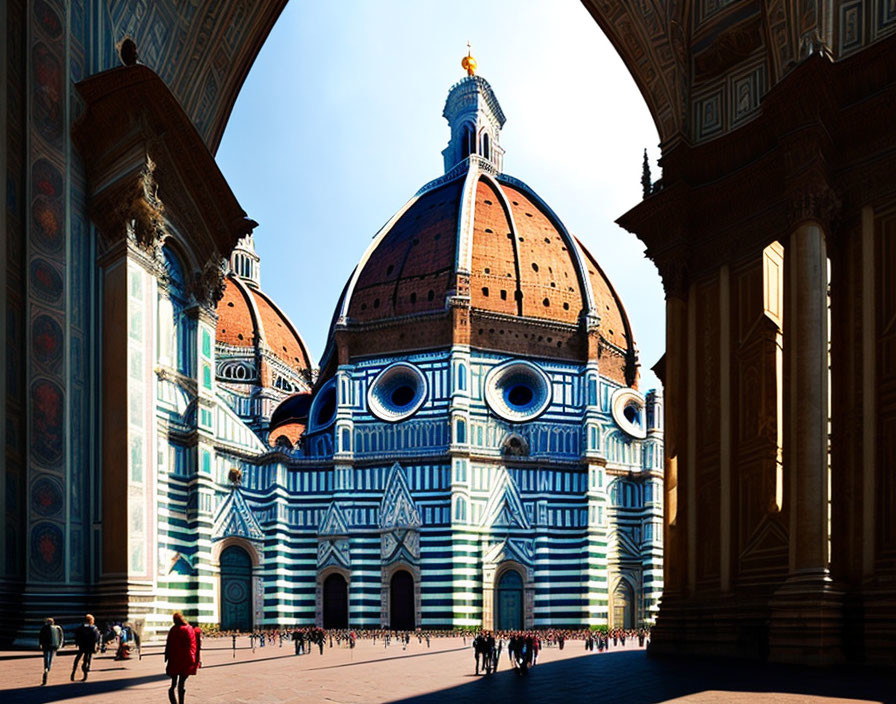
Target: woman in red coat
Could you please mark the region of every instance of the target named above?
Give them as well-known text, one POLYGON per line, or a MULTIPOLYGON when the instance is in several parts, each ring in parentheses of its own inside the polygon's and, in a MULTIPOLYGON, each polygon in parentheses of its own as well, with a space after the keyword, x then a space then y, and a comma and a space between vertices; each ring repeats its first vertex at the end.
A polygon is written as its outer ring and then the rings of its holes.
POLYGON ((168 632, 164 656, 167 663, 166 672, 171 678, 171 685, 168 691, 170 704, 184 704, 185 690, 185 681, 189 675, 196 674, 198 662, 197 640, 194 630, 179 611, 173 614, 174 624, 168 632), (179 698, 175 699, 175 687, 179 698))

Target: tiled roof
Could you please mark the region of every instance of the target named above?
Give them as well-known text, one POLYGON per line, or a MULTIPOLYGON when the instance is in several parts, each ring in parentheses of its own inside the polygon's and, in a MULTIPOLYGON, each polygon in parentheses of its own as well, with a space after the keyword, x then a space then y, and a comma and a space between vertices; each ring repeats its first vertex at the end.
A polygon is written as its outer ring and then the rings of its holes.
MULTIPOLYGON (((432 323, 434 315, 447 311, 448 296, 463 295, 468 272, 470 304, 474 316, 511 316, 523 323, 534 319, 570 327, 569 334, 554 333, 555 354, 579 356, 587 347, 578 332, 584 312, 600 318, 600 334, 609 345, 620 348, 620 363, 634 356, 634 344, 624 307, 597 262, 566 230, 552 210, 526 184, 506 175, 491 176, 471 160, 466 172, 462 167, 424 187, 378 234, 347 284, 334 318, 354 330, 376 323, 378 329, 363 334, 378 336, 378 348, 396 350, 426 347, 415 332, 432 323)), ((481 343, 492 349, 501 342, 482 338, 493 326, 472 330, 474 345, 481 343)), ((450 338, 428 339, 431 347, 452 343, 450 338)), ((504 340, 529 338, 515 329, 504 340)), ((334 349, 329 344, 324 363, 334 349)), ((367 344, 361 354, 373 353, 367 344)))
POLYGON ((307 349, 298 332, 286 316, 267 295, 257 289, 249 287, 232 275, 228 275, 225 282, 224 294, 217 307, 218 319, 216 334, 216 341, 229 345, 248 347, 263 343, 280 359, 294 369, 310 368, 311 364, 307 349))
POLYGON ((422 312, 444 309, 446 292, 454 285, 453 269, 455 258, 458 206, 462 182, 455 181, 422 195, 395 224, 366 262, 354 288, 349 309, 350 318, 359 321, 369 321, 422 312))

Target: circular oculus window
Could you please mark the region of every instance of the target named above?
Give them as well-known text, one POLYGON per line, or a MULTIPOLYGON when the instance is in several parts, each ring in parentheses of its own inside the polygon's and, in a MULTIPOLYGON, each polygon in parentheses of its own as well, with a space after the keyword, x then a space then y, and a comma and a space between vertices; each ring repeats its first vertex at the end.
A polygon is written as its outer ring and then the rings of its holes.
POLYGON ((485 395, 487 404, 495 414, 506 420, 514 422, 524 422, 533 420, 542 414, 551 402, 551 383, 545 372, 532 363, 520 361, 510 361, 497 366, 488 373, 485 380, 485 395))
POLYGON ((631 388, 620 388, 613 393, 610 400, 611 411, 614 419, 619 427, 630 436, 639 439, 646 439, 645 408, 645 402, 643 396, 637 391, 631 388))
POLYGON ((369 387, 367 395, 368 407, 373 415, 388 422, 397 422, 411 417, 425 402, 427 394, 427 385, 425 376, 419 368, 409 363, 397 362, 383 369, 376 377, 369 387))
POLYGON ((336 391, 336 379, 334 378, 325 383, 315 397, 311 405, 309 416, 309 432, 315 432, 329 427, 336 420, 336 408, 337 404, 336 391))

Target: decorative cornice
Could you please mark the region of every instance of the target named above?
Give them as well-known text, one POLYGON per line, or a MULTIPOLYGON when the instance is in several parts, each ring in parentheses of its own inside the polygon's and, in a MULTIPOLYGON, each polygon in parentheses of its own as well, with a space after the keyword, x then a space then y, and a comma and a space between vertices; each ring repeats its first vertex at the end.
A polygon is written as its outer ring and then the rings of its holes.
POLYGON ((574 333, 581 330, 579 323, 568 323, 546 319, 528 317, 484 310, 485 309, 473 308, 472 311, 474 318, 478 320, 487 320, 499 322, 521 324, 534 327, 570 333, 574 333))
POLYGON ((472 154, 458 163, 442 176, 432 180, 423 185, 415 194, 415 198, 437 188, 467 175, 471 169, 490 174, 494 176, 498 174, 497 168, 490 162, 477 154, 472 154))
POLYGON ((73 140, 83 159, 87 177, 91 216, 107 239, 112 241, 130 234, 141 247, 153 249, 164 235, 164 217, 182 224, 181 230, 188 236, 186 243, 198 256, 207 251, 229 252, 256 224, 246 216, 193 124, 162 79, 145 65, 124 66, 95 74, 75 85, 84 105, 84 110, 73 126, 73 140))

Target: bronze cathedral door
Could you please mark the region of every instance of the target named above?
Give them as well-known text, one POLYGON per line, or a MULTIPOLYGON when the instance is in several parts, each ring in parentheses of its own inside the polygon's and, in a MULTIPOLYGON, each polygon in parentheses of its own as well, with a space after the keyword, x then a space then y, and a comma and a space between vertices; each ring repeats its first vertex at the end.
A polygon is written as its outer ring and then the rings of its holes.
POLYGON ((504 573, 499 580, 497 592, 497 616, 495 620, 498 630, 507 631, 523 630, 523 589, 522 580, 518 572, 511 569, 504 573))
POLYGON ((220 558, 221 578, 221 630, 251 631, 252 627, 252 619, 251 558, 245 550, 236 546, 230 546, 223 551, 220 558))

